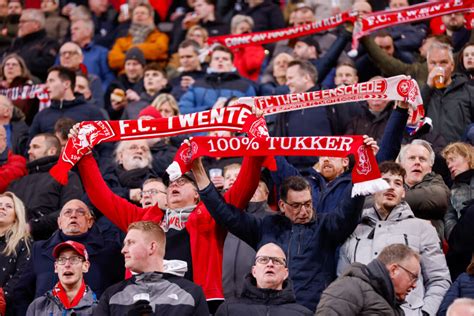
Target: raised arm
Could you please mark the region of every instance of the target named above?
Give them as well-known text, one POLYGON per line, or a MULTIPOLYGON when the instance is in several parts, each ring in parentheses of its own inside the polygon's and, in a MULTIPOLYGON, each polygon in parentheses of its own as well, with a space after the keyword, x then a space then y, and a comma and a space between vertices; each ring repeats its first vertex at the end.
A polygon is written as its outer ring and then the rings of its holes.
MULTIPOLYGON (((133 222, 143 220, 144 218, 149 212, 141 208, 118 196, 112 192, 103 179, 95 159, 90 155, 86 155, 78 162, 78 167, 81 178, 87 194, 93 205, 123 231, 127 231, 128 225, 133 222)), ((157 210, 153 214, 157 217, 152 220, 161 221, 163 214, 157 206, 152 208, 157 210)))

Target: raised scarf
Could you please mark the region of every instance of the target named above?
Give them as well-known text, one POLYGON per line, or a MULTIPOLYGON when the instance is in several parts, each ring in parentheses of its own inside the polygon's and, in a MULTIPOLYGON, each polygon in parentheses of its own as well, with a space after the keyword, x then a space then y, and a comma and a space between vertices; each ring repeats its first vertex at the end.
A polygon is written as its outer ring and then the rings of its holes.
POLYGON ((52 168, 50 172, 55 179, 62 184, 67 184, 67 172, 87 153, 96 145, 102 142, 163 137, 182 134, 216 130, 224 130, 238 132, 247 132, 250 136, 259 137, 264 137, 268 136, 265 122, 263 118, 257 119, 251 112, 251 107, 257 107, 263 110, 265 115, 311 107, 324 106, 352 101, 372 99, 409 101, 414 107, 422 104, 418 84, 407 76, 398 76, 386 79, 380 79, 369 82, 327 90, 277 96, 240 98, 235 106, 171 117, 152 120, 96 121, 86 121, 81 123, 78 136, 68 140, 57 165, 52 168))
POLYGON ((39 101, 39 109, 42 110, 50 106, 50 99, 48 94, 45 89, 45 85, 41 84, 36 85, 28 85, 11 88, 5 89, 0 89, 0 94, 5 96, 12 101, 33 99, 37 98, 39 101))
POLYGON ((177 153, 173 162, 167 170, 171 180, 177 179, 183 174, 191 169, 192 160, 202 156, 219 157, 254 156, 318 156, 345 157, 353 153, 356 162, 352 172, 352 180, 354 184, 352 191, 352 196, 359 195, 364 195, 388 188, 387 184, 381 177, 373 151, 363 143, 363 136, 323 136, 301 137, 261 137, 257 138, 243 137, 194 137, 188 142, 183 143, 177 153))
POLYGON ((304 36, 332 29, 348 21, 354 22, 356 18, 356 14, 345 12, 315 22, 302 25, 269 31, 265 31, 250 33, 235 35, 229 35, 209 37, 207 42, 211 45, 217 43, 227 46, 229 48, 235 48, 256 45, 261 45, 304 36))
POLYGON ((447 1, 438 1, 409 6, 396 10, 388 10, 376 12, 366 15, 361 19, 356 22, 353 34, 352 50, 349 55, 354 58, 357 54, 358 40, 362 37, 381 29, 401 24, 409 23, 431 19, 435 17, 460 12, 467 12, 473 10, 474 0, 449 0, 447 1))

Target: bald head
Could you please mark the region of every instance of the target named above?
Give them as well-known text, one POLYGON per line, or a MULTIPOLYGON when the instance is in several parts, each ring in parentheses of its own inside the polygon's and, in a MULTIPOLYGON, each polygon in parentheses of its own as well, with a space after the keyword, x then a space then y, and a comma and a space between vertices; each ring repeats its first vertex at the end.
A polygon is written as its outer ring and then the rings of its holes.
POLYGON ((446 315, 449 316, 474 316, 474 299, 466 298, 458 298, 450 305, 447 311, 446 315))
POLYGON ((286 257, 284 252, 281 247, 273 243, 268 243, 261 247, 256 254, 255 264, 252 268, 252 274, 256 281, 258 288, 280 290, 282 290, 284 281, 288 278, 288 269, 286 265, 286 257))
POLYGON ((354 3, 352 7, 352 10, 357 12, 362 15, 364 15, 368 14, 372 12, 372 8, 370 4, 368 2, 362 1, 358 1, 354 3))

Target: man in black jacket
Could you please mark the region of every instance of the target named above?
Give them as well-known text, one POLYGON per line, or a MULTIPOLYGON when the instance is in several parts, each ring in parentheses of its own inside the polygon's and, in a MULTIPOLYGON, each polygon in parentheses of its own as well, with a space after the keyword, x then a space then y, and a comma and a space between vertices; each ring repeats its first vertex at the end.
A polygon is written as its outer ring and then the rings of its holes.
POLYGON ((310 310, 296 303, 291 281, 287 278, 289 274, 285 254, 279 246, 273 243, 268 243, 260 247, 256 255, 255 261, 250 274, 246 277, 242 294, 240 298, 228 300, 221 305, 217 311, 216 315, 243 315, 252 313, 252 315, 272 315, 277 316, 282 315, 314 315, 310 310))
POLYGON ((16 194, 25 204, 30 231, 35 240, 48 239, 57 228, 56 219, 60 210, 66 202, 72 199, 77 199, 82 197, 83 193, 82 186, 79 178, 74 172, 69 172, 67 185, 63 186, 54 180, 48 172, 57 162, 61 149, 59 141, 54 135, 46 133, 35 136, 31 141, 28 152, 29 157, 27 165, 28 173, 29 174, 11 183, 8 190, 16 194))
POLYGON ((13 42, 7 53, 17 53, 23 58, 32 74, 42 80, 46 79, 48 69, 53 65, 59 49, 59 45, 56 40, 48 37, 44 28, 45 24, 45 20, 44 13, 36 9, 27 9, 22 12, 19 23, 18 36, 13 42))
POLYGON ((393 244, 384 248, 377 258, 368 264, 353 263, 345 272, 324 291, 317 309, 316 315, 405 315, 399 305, 416 285, 420 271, 420 255, 404 244, 393 244))

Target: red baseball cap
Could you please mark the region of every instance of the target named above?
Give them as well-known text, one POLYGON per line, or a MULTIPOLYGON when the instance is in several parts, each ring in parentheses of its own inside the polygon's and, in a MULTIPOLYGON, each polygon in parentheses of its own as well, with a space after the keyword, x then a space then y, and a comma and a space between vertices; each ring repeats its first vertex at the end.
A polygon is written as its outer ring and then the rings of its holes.
POLYGON ((53 256, 56 260, 58 258, 60 254, 63 250, 68 248, 72 249, 87 260, 89 259, 87 251, 84 245, 80 243, 73 241, 69 240, 67 241, 56 245, 53 251, 53 256))

